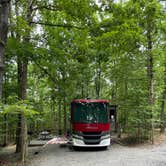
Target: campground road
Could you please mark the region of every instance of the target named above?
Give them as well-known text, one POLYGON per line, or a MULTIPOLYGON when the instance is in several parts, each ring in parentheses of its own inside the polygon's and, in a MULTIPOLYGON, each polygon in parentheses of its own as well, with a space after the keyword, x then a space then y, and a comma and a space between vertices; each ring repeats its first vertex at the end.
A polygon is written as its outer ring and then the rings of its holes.
POLYGON ((75 151, 71 150, 67 147, 59 147, 59 145, 48 145, 38 154, 33 156, 33 157, 30 164, 29 162, 29 166, 166 166, 166 144, 162 144, 157 146, 153 146, 143 147, 144 146, 135 147, 119 146, 121 145, 114 144, 107 149, 109 150, 99 150, 101 149, 95 150, 85 150, 75 151))

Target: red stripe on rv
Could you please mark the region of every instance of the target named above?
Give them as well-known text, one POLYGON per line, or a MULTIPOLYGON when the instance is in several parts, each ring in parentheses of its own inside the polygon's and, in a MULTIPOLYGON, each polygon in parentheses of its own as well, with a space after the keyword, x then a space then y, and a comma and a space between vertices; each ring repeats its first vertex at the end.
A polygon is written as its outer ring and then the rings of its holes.
POLYGON ((97 124, 93 124, 79 123, 74 123, 73 126, 73 130, 75 131, 90 132, 105 131, 109 131, 110 129, 110 124, 109 123, 107 124, 103 124, 99 123, 97 124))

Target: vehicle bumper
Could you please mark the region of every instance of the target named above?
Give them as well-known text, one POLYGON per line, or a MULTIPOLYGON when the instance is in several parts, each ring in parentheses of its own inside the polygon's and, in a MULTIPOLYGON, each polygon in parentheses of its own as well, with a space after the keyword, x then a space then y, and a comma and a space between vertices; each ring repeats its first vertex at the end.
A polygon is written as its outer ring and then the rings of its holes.
POLYGON ((72 144, 73 146, 84 147, 103 147, 111 145, 110 144, 110 138, 105 139, 101 140, 99 144, 95 144, 89 145, 91 144, 85 144, 83 140, 74 138, 72 138, 72 144))

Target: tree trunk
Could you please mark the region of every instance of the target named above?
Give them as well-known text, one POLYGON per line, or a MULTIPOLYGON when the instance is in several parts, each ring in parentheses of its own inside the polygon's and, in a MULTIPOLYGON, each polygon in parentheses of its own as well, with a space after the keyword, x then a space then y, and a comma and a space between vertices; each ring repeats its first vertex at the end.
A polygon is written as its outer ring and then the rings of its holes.
POLYGON ((61 135, 62 133, 61 120, 61 100, 59 100, 58 107, 58 134, 61 135))
POLYGON ((96 69, 96 77, 95 81, 96 89, 96 98, 99 99, 100 98, 101 84, 101 63, 100 54, 97 60, 97 64, 98 62, 97 66, 98 65, 96 69))
POLYGON ((4 141, 3 145, 6 146, 8 145, 8 127, 7 114, 5 114, 4 117, 4 124, 5 132, 4 137, 4 141))
MULTIPOLYGON (((64 116, 63 121, 64 123, 63 126, 64 124, 63 128, 63 132, 66 133, 67 129, 67 119, 66 104, 66 94, 65 87, 62 91, 63 97, 63 112, 64 116)), ((64 68, 60 68, 60 69, 62 73, 62 81, 64 86, 66 86, 66 69, 64 68)))
MULTIPOLYGON (((27 97, 27 91, 26 93, 27 87, 27 63, 28 65, 27 59, 22 60, 19 56, 18 58, 18 62, 17 60, 18 68, 18 98, 21 100, 25 100, 27 97)), ((21 121, 26 119, 22 117, 24 116, 24 115, 20 113, 19 112, 18 119, 17 129, 16 136, 16 153, 22 152, 21 151, 21 150, 24 145, 22 145, 23 140, 22 142, 23 137, 22 132, 23 128, 22 124, 26 123, 27 122, 23 122, 21 121)))
POLYGON ((150 108, 149 107, 150 117, 151 125, 150 123, 151 129, 151 139, 153 145, 154 142, 154 131, 153 114, 153 107, 152 109, 154 102, 154 94, 153 90, 154 92, 153 78, 154 80, 153 75, 153 63, 152 46, 152 20, 151 16, 147 16, 147 41, 148 45, 147 52, 147 70, 148 86, 148 104, 150 108))
POLYGON ((162 96, 161 108, 160 117, 160 133, 164 133, 165 131, 165 108, 166 94, 166 66, 165 64, 164 78, 164 88, 162 96))
POLYGON ((67 131, 67 116, 66 103, 66 98, 65 95, 63 100, 64 108, 64 133, 68 132, 67 131))
MULTIPOLYGON (((6 114, 4 114, 4 130, 5 128, 4 133, 5 131, 4 136, 4 141, 3 146, 7 146, 8 144, 9 139, 7 138, 9 138, 8 133, 9 135, 8 126, 8 115, 6 114)), ((4 91, 3 94, 3 103, 6 104, 7 104, 7 96, 5 92, 7 91, 4 91)), ((5 73, 4 78, 5 76, 4 83, 4 88, 7 84, 7 80, 8 82, 7 77, 5 73)))
POLYGON ((52 91, 53 96, 51 98, 51 105, 50 103, 51 109, 50 107, 51 111, 51 115, 50 113, 51 117, 50 118, 51 120, 51 130, 52 128, 54 132, 56 129, 56 117, 55 106, 55 102, 54 91, 52 91))
MULTIPOLYGON (((26 119, 23 114, 21 110, 18 118, 17 135, 16 150, 17 154, 19 152, 21 152, 21 161, 24 162, 25 162, 28 154, 27 153, 27 141, 28 143, 27 134, 27 126, 26 119)), ((25 100, 27 97, 27 74, 28 62, 28 58, 27 60, 28 55, 22 57, 18 57, 18 84, 19 88, 18 96, 20 100, 25 100)), ((32 7, 33 1, 31 0, 27 0, 27 14, 25 19, 26 19, 28 25, 30 26, 31 24, 32 19, 31 14, 32 16, 32 7)), ((24 35, 23 43, 25 44, 29 44, 30 35, 30 31, 28 29, 25 37, 24 35)))
POLYGON ((84 93, 84 86, 85 85, 81 84, 81 98, 85 98, 84 93))
POLYGON ((6 47, 7 35, 8 25, 9 9, 10 4, 9 0, 0 0, 0 101, 2 98, 2 91, 3 79, 4 63, 5 45, 6 47))
POLYGON ((26 160, 28 154, 28 153, 27 149, 28 151, 27 146, 28 142, 27 131, 27 125, 25 117, 23 113, 22 113, 21 128, 21 136, 22 134, 21 143, 21 161, 23 164, 27 161, 26 160))
MULTIPOLYGON (((21 151, 21 126, 22 116, 21 111, 18 115, 18 119, 16 133, 16 153, 22 152, 21 151)), ((22 98, 21 93, 21 79, 22 75, 20 74, 22 74, 21 65, 21 59, 19 55, 17 57, 17 77, 18 93, 18 98, 20 99, 22 98)), ((16 1, 15 4, 15 11, 16 17, 19 17, 18 5, 18 1, 16 1)), ((16 38, 19 43, 20 41, 20 36, 17 32, 16 34, 16 38)))
POLYGON ((21 132, 22 128, 21 124, 22 126, 22 115, 20 112, 18 115, 18 120, 16 132, 16 153, 22 152, 21 151, 21 145, 22 139, 21 141, 22 137, 21 132))

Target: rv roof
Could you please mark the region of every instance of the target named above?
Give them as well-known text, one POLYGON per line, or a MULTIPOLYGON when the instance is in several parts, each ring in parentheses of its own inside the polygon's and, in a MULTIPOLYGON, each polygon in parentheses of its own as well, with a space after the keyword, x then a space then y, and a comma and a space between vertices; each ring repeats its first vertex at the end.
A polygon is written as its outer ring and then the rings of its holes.
POLYGON ((103 102, 107 103, 111 102, 109 100, 97 99, 76 99, 71 102, 89 102, 87 103, 92 102, 102 102, 103 104, 103 102))

